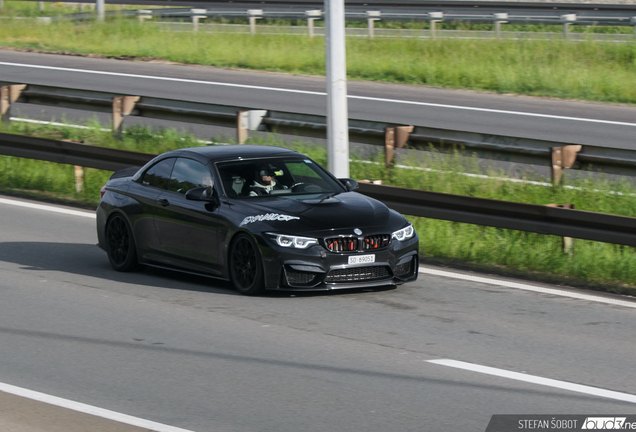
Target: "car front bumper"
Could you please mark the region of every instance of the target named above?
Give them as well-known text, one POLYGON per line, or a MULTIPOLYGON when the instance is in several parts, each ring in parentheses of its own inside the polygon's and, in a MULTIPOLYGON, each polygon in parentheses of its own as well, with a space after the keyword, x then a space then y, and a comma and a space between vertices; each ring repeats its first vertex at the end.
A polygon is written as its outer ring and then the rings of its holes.
POLYGON ((393 241, 384 249, 372 251, 339 253, 328 251, 320 245, 313 246, 306 250, 283 248, 264 241, 261 245, 264 266, 265 288, 272 290, 299 291, 314 291, 359 288, 398 285, 416 280, 418 276, 419 259, 418 257, 419 241, 417 235, 405 242, 393 241), (372 254, 375 261, 365 264, 349 264, 349 256, 367 256, 372 254))

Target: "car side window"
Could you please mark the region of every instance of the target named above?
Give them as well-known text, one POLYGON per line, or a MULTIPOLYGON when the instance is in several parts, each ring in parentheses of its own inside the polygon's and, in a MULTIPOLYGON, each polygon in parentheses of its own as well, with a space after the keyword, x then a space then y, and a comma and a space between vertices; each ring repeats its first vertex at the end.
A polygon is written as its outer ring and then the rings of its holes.
POLYGON ((143 185, 164 189, 168 189, 168 182, 175 162, 175 158, 168 158, 157 163, 145 172, 142 181, 143 185))
POLYGON ((208 167, 199 162, 190 159, 182 158, 178 158, 172 171, 168 185, 168 190, 182 194, 184 194, 191 189, 201 187, 208 187, 213 186, 213 181, 208 167))

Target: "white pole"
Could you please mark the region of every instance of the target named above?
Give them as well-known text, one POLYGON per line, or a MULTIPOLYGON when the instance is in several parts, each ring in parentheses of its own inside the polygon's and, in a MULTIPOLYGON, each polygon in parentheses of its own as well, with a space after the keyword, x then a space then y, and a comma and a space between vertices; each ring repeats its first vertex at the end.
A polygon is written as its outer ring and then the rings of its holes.
POLYGON ((96 0, 96 4, 97 20, 100 21, 104 21, 105 13, 105 0, 96 0))
POLYGON ((327 129, 328 169, 338 178, 349 178, 349 172, 348 108, 347 101, 344 8, 344 0, 325 0, 326 70, 327 94, 327 129))

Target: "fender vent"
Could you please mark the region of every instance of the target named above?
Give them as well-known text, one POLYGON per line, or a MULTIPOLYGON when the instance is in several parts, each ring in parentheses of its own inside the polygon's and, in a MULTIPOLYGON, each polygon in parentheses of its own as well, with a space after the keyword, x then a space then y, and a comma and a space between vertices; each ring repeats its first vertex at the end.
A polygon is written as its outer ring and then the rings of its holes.
POLYGON ((291 285, 303 285, 311 283, 315 279, 316 275, 315 273, 297 271, 289 269, 286 269, 286 274, 287 282, 291 285))

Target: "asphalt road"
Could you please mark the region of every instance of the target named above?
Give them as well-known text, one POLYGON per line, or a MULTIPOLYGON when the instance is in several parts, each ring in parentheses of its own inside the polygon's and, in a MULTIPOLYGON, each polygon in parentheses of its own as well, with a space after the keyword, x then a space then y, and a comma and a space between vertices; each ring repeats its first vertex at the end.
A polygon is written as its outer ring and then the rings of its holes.
MULTIPOLYGON (((633 138, 636 127, 636 108, 628 106, 556 100, 395 84, 349 81, 349 118, 383 121, 476 132, 551 140, 567 143, 634 149, 636 145, 633 138)), ((49 85, 196 101, 314 114, 325 114, 326 104, 324 77, 294 76, 288 74, 255 72, 207 67, 97 59, 80 57, 0 51, 0 81, 49 85)), ((48 108, 21 106, 18 112, 33 118, 48 119, 62 117, 62 111, 48 108)), ((85 113, 65 112, 68 120, 90 116, 85 113)))
POLYGON ((629 339, 636 330, 634 309, 423 274, 417 282, 394 289, 297 295, 272 294, 257 298, 241 297, 226 283, 151 268, 124 275, 110 269, 105 253, 96 247, 95 219, 0 203, 0 382, 194 431, 484 431, 492 414, 636 414, 635 380, 632 372, 636 349, 629 339), (620 400, 548 386, 540 380, 525 382, 429 362, 441 359, 450 359, 522 374, 618 392, 620 400))

